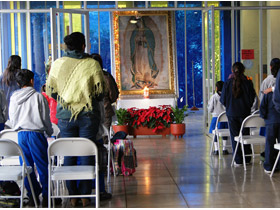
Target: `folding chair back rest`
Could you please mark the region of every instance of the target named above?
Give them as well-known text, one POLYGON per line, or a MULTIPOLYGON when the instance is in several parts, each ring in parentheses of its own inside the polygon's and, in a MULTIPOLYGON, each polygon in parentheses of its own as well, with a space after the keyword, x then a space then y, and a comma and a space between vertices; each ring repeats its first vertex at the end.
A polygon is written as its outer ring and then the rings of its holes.
POLYGON ((228 119, 226 115, 226 111, 222 112, 218 117, 216 122, 216 126, 215 127, 217 128, 219 122, 228 122, 228 119))
POLYGON ((52 156, 89 156, 96 155, 96 158, 98 158, 96 154, 98 154, 97 151, 97 147, 94 142, 88 139, 84 138, 59 138, 49 144, 48 153, 49 157, 52 156))
POLYGON ((251 115, 244 119, 243 124, 242 122, 242 126, 243 128, 248 127, 263 127, 265 126, 265 122, 264 119, 263 119, 257 114, 253 115, 251 115))
POLYGON ((0 156, 23 156, 22 150, 21 149, 19 145, 13 141, 8 139, 2 139, 1 137, 0 142, 0 156))
POLYGON ((4 129, 6 130, 2 130, 0 133, 0 138, 3 139, 9 139, 17 143, 18 143, 18 132, 13 130, 14 129, 4 129))
POLYGON ((255 111, 251 114, 254 115, 259 114, 260 111, 258 110, 255 111))

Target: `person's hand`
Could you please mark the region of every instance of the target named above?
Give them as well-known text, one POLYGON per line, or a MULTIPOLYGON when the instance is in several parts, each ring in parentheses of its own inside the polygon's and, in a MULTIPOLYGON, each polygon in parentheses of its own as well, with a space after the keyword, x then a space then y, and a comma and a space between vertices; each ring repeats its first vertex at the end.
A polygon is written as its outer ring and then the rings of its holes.
POLYGON ((272 88, 269 88, 263 91, 264 94, 268 94, 268 93, 272 92, 272 88))

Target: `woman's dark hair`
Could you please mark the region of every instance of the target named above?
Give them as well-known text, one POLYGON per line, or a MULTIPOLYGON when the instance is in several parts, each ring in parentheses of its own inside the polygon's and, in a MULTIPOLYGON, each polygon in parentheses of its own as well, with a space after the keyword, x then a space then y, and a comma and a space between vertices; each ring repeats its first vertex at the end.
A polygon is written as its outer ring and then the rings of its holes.
POLYGON ((18 84, 20 87, 21 88, 25 86, 30 86, 31 84, 31 79, 34 79, 34 73, 31 71, 27 69, 23 69, 19 70, 16 74, 16 80, 18 84))
POLYGON ((42 92, 46 92, 46 84, 44 84, 41 88, 40 92, 41 90, 41 94, 42 92))
POLYGON ((218 81, 217 83, 216 81, 216 86, 218 95, 222 95, 221 94, 223 88, 224 82, 222 81, 218 81))
POLYGON ((15 75, 18 70, 21 69, 21 57, 17 55, 11 55, 8 61, 8 65, 3 74, 3 83, 4 83, 9 86, 11 85, 11 84, 15 79, 15 75))
POLYGON ((94 54, 91 54, 91 57, 95 60, 99 62, 101 69, 103 69, 103 63, 102 59, 100 55, 96 53, 92 53, 94 54))
POLYGON ((277 75, 278 71, 280 67, 280 59, 278 58, 273 58, 270 63, 271 69, 271 73, 275 78, 277 75))
POLYGON ((84 34, 83 34, 79 32, 75 32, 71 34, 64 37, 64 41, 66 45, 68 50, 72 51, 74 50, 79 51, 83 51, 83 44, 85 47, 85 38, 84 34))
POLYGON ((232 88, 232 91, 234 98, 238 98, 241 94, 242 92, 241 85, 242 81, 242 77, 244 76, 245 69, 244 65, 240 62, 237 62, 233 64, 232 69, 234 76, 232 88))

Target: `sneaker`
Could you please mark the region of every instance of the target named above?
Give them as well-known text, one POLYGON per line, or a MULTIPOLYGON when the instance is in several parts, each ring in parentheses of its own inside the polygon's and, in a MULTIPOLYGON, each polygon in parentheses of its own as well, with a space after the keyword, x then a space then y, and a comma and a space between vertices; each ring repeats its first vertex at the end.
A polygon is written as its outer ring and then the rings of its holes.
POLYGON ((111 199, 112 198, 112 194, 111 193, 107 193, 105 190, 104 192, 100 192, 100 199, 101 201, 111 199))
POLYGON ((243 164, 241 163, 236 163, 234 160, 234 166, 237 167, 243 166, 243 164))
POLYGON ((219 154, 218 150, 216 150, 212 153, 215 155, 219 155, 219 154))
POLYGON ((271 174, 272 172, 272 171, 264 169, 264 172, 267 174, 271 174))
POLYGON ((223 150, 223 155, 228 155, 229 154, 228 150, 223 150))

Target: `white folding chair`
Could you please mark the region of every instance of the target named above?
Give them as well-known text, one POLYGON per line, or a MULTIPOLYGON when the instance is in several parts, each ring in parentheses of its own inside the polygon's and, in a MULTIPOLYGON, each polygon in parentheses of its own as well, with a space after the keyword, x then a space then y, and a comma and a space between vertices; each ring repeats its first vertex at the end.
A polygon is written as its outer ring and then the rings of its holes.
POLYGON ((20 206, 22 209, 23 205, 23 197, 25 192, 24 181, 25 177, 27 177, 31 190, 34 202, 35 202, 35 206, 38 207, 37 200, 36 200, 34 191, 32 183, 30 177, 31 172, 32 174, 32 167, 26 165, 26 162, 21 148, 18 144, 11 140, 7 139, 0 139, 0 156, 3 156, 5 160, 5 156, 17 156, 17 158, 21 157, 23 162, 22 166, 7 165, 3 166, 0 167, 0 180, 5 181, 21 181, 21 185, 20 187, 21 191, 21 195, 17 196, 1 196, 0 194, 0 198, 20 198, 20 206))
MULTIPOLYGON (((5 129, 0 132, 0 138, 3 139, 9 139, 13 141, 18 144, 18 132, 13 130, 14 129, 5 129)), ((0 165, 20 165, 19 158, 17 157, 9 157, 11 158, 6 158, 1 160, 0 163, 0 165)))
POLYGON ((259 114, 260 111, 259 110, 255 110, 251 115, 259 114))
POLYGON ((112 163, 113 172, 114 176, 116 176, 115 169, 114 161, 113 156, 112 147, 111 138, 112 126, 110 126, 110 131, 108 131, 108 129, 102 124, 104 131, 104 133, 107 137, 108 135, 108 144, 103 144, 106 148, 108 152, 108 156, 107 173, 107 183, 111 182, 110 181, 110 164, 112 163))
POLYGON ((49 160, 48 169, 48 188, 49 193, 48 200, 48 207, 51 207, 51 199, 58 198, 66 198, 91 197, 95 197, 96 203, 96 207, 99 208, 99 180, 98 151, 97 146, 91 140, 84 138, 59 138, 52 142, 51 142, 48 148, 48 162, 49 160), (54 195, 52 181, 56 181, 61 180, 65 181, 68 180, 91 180, 95 178, 95 194, 87 195, 67 195, 62 193, 58 195, 54 195), (52 164, 51 158, 56 156, 95 156, 95 166, 76 165, 74 166, 56 166, 52 164))
POLYGON ((210 153, 210 157, 212 154, 213 148, 215 137, 216 135, 217 137, 218 146, 219 158, 221 158, 220 145, 219 137, 220 138, 221 137, 230 137, 230 132, 228 128, 226 129, 218 129, 218 126, 219 122, 228 122, 228 119, 226 115, 226 113, 225 111, 221 113, 217 118, 217 119, 216 123, 215 128, 212 132, 213 136, 211 146, 210 153))
POLYGON ((279 150, 278 154, 273 167, 272 171, 270 175, 270 177, 272 177, 278 162, 280 155, 280 143, 276 143, 278 144, 274 144, 274 149, 275 149, 279 150))
MULTIPOLYGON (((256 128, 251 128, 250 130, 250 134, 253 135, 259 135, 260 129, 256 128)), ((257 110, 255 111, 250 115, 254 115, 259 114, 259 110, 257 110)))
POLYGON ((234 137, 234 139, 237 143, 236 142, 236 146, 232 161, 231 166, 233 166, 235 157, 237 152, 237 149, 240 142, 241 146, 242 154, 243 158, 243 162, 244 170, 246 170, 246 165, 245 156, 255 156, 255 154, 253 154, 245 155, 244 149, 244 145, 253 145, 251 144, 265 145, 265 137, 258 135, 243 135, 242 132, 244 128, 259 128, 265 126, 265 123, 263 119, 257 114, 253 115, 251 115, 246 118, 243 120, 239 134, 239 136, 234 137))

